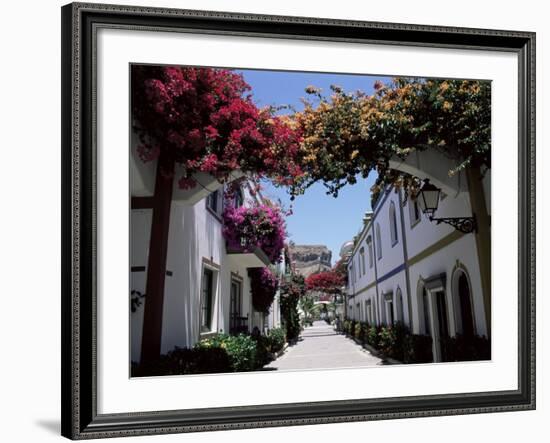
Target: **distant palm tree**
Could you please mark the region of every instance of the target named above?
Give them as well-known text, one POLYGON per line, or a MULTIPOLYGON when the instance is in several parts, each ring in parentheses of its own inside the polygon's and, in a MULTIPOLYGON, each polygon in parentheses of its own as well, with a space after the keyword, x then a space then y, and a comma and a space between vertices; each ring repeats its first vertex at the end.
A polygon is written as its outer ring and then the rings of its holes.
POLYGON ((313 315, 316 309, 316 306, 312 297, 308 296, 302 296, 300 299, 299 303, 299 307, 302 311, 304 314, 304 319, 307 323, 307 321, 311 321, 313 317, 313 315))

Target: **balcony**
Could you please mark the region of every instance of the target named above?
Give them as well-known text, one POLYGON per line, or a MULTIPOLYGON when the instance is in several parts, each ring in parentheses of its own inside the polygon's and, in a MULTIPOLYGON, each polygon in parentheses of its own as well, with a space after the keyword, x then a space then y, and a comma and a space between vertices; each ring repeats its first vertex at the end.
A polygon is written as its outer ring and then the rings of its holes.
POLYGON ((270 261, 268 257, 263 250, 258 247, 250 248, 231 248, 227 247, 227 253, 228 257, 235 265, 240 266, 247 268, 261 268, 271 265, 270 261))
POLYGON ((248 317, 244 317, 237 313, 233 313, 230 318, 230 326, 229 333, 232 335, 236 335, 242 333, 248 333, 248 317))

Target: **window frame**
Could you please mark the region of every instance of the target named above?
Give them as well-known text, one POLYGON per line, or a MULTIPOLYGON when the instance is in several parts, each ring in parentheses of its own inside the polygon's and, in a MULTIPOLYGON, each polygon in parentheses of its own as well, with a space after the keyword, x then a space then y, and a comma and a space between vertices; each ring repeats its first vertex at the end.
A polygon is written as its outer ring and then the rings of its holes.
POLYGON ((216 270, 208 266, 204 265, 202 270, 201 277, 200 312, 200 323, 199 325, 201 334, 212 332, 215 295, 216 275, 216 270), (205 278, 208 273, 210 275, 209 286, 209 291, 208 295, 204 294, 206 290, 205 285, 205 278), (205 318, 209 318, 205 324, 205 318), (208 300, 208 304, 204 303, 208 300), (206 309, 206 315, 204 314, 206 309))
POLYGON ((416 199, 409 198, 408 202, 410 227, 411 229, 413 228, 420 223, 421 219, 421 213, 420 208, 418 202, 418 200, 416 199))
POLYGON ((389 214, 390 236, 391 246, 393 247, 398 243, 398 239, 397 218, 395 204, 393 201, 391 201, 388 210, 389 214))
POLYGON ((374 262, 374 255, 373 246, 372 235, 369 235, 366 240, 366 243, 368 247, 369 255, 369 269, 372 269, 374 262))
POLYGON ((223 194, 220 199, 220 189, 212 192, 205 198, 205 206, 207 210, 210 214, 214 216, 214 218, 221 222, 221 215, 223 211, 223 194), (213 199, 215 202, 215 209, 212 204, 212 203, 213 199))
POLYGON ((380 225, 379 223, 376 223, 375 229, 376 247, 376 252, 377 260, 381 260, 383 256, 382 243, 380 225))

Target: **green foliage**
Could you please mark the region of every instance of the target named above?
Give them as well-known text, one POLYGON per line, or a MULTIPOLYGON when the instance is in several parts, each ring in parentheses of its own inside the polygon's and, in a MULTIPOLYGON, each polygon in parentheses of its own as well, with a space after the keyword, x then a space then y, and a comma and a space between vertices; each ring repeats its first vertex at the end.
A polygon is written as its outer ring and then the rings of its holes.
POLYGON ((373 327, 368 328, 367 337, 366 342, 367 340, 367 343, 375 348, 379 348, 379 334, 381 330, 381 328, 376 326, 371 326, 373 327))
MULTIPOLYGON (((303 321, 305 325, 312 325, 313 320, 315 313, 315 308, 314 299, 310 296, 306 295, 302 295, 299 300, 299 308, 304 312, 304 317, 303 321)), ((307 289, 307 283, 306 286, 307 289)))
POLYGON ((354 337, 360 340, 361 340, 362 336, 362 324, 359 322, 357 322, 354 327, 354 332, 353 330, 354 337))
POLYGON ((192 349, 175 347, 174 349, 153 362, 139 365, 134 362, 132 364, 132 377, 191 374, 216 373, 231 372, 232 368, 229 356, 225 350, 220 348, 204 349, 192 349))
POLYGON ((243 334, 235 335, 219 334, 214 337, 202 340, 195 345, 194 349, 223 349, 228 354, 231 364, 231 370, 234 372, 249 371, 256 369, 257 342, 251 336, 243 334))
POLYGON ((403 363, 427 363, 433 361, 432 348, 432 338, 428 335, 423 335, 409 334, 404 339, 404 346, 403 363))
POLYGON ((293 341, 297 339, 301 330, 300 321, 298 311, 298 302, 305 292, 305 285, 303 276, 296 274, 291 274, 287 281, 283 282, 280 287, 280 300, 281 314, 286 333, 287 338, 289 341, 293 341))
POLYGON ((468 337, 457 333, 456 337, 443 337, 440 339, 442 350, 442 361, 466 361, 487 360, 491 360, 491 342, 485 337, 476 336, 468 337))
POLYGON ((240 372, 257 370, 272 360, 273 354, 283 349, 286 339, 286 334, 284 328, 273 328, 265 335, 259 335, 254 336, 243 334, 235 335, 219 334, 211 338, 201 340, 192 348, 182 348, 176 347, 155 361, 145 364, 132 363, 132 377, 171 375, 215 373, 240 372))
MULTIPOLYGON (((411 334, 409 330, 403 323, 399 322, 391 326, 370 326, 366 323, 345 319, 342 324, 342 331, 348 335, 355 338, 379 351, 386 356, 405 363, 425 363, 433 361, 432 346, 432 338, 428 335, 411 334)), ((466 361, 491 360, 491 342, 484 336, 466 337, 458 333, 455 337, 444 337, 440 339, 442 350, 442 361, 466 361)))
POLYGON ((252 337, 256 342, 255 365, 257 368, 262 367, 268 363, 272 360, 271 347, 271 343, 269 338, 265 335, 257 334, 259 335, 252 335, 252 337))
POLYGON ((396 337, 394 329, 390 327, 383 326, 378 334, 378 347, 384 354, 388 355, 396 353, 396 337))
POLYGON ((269 340, 270 347, 270 351, 274 353, 278 352, 283 349, 286 341, 286 332, 284 328, 274 328, 269 330, 267 336, 269 340))

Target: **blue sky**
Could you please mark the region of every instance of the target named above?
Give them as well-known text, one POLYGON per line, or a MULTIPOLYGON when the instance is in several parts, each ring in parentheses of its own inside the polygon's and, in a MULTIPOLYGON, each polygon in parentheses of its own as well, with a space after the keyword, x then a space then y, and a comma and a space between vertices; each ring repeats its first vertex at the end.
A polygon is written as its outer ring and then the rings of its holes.
MULTIPOLYGON (((286 218, 289 238, 297 244, 325 244, 332 252, 333 265, 339 257, 340 248, 344 242, 350 240, 359 231, 365 211, 370 210, 370 188, 377 177, 374 172, 366 179, 360 178, 355 185, 346 185, 339 193, 337 198, 327 195, 324 185, 318 183, 309 188, 304 195, 297 197, 293 205, 293 214, 286 218)), ((321 88, 324 94, 330 95, 330 84, 339 85, 346 92, 360 90, 368 94, 372 93, 374 81, 378 79, 386 83, 388 78, 359 75, 327 74, 296 72, 250 70, 237 70, 251 87, 254 102, 261 107, 271 105, 290 105, 301 111, 303 106, 299 98, 306 97, 305 88, 310 85, 321 88)), ((276 201, 280 200, 287 209, 291 206, 289 196, 284 188, 276 188, 265 181, 263 195, 276 201)))

